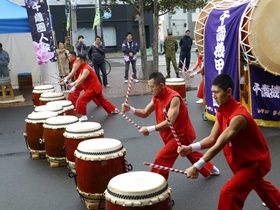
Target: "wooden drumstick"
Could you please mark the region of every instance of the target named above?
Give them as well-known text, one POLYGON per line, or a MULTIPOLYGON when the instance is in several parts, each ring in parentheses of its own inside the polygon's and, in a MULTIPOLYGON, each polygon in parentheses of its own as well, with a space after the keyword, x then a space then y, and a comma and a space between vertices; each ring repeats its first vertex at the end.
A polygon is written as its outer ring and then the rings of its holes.
POLYGON ((56 77, 49 74, 48 75, 48 76, 54 78, 54 79, 58 79, 60 82, 61 78, 56 77))
POLYGON ((164 111, 165 117, 171 130, 176 141, 178 146, 181 146, 182 145, 179 139, 173 126, 169 118, 168 117, 166 109, 166 106, 164 106, 164 111))
POLYGON ((125 104, 129 103, 128 102, 128 99, 130 94, 132 83, 134 78, 134 74, 132 74, 130 78, 130 79, 127 91, 125 99, 125 104))
POLYGON ((60 83, 58 82, 56 82, 44 81, 45 84, 53 84, 60 85, 60 83))
POLYGON ((120 111, 116 108, 115 107, 115 111, 126 120, 129 122, 138 129, 141 129, 141 127, 136 123, 125 115, 124 113, 120 111))
POLYGON ((185 172, 185 171, 177 169, 167 167, 163 166, 150 163, 146 162, 143 163, 143 164, 150 167, 155 168, 162 170, 165 170, 173 172, 180 173, 186 175, 188 174, 185 172))
POLYGON ((183 69, 180 69, 186 71, 189 70, 185 67, 185 63, 183 63, 181 59, 180 61, 183 66, 183 69))

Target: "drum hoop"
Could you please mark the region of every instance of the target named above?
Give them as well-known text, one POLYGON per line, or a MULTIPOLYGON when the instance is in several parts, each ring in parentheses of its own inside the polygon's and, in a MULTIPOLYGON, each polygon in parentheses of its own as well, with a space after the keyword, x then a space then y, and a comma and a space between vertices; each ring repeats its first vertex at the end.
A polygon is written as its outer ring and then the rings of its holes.
POLYGON ((151 198, 156 197, 162 194, 167 191, 169 187, 167 183, 166 186, 162 189, 158 191, 148 194, 144 195, 145 194, 141 195, 124 195, 117 193, 113 192, 109 189, 107 188, 108 195, 109 193, 110 195, 120 199, 131 200, 142 200, 151 198))
POLYGON ((51 97, 40 97, 39 100, 42 101, 49 101, 50 99, 54 101, 56 100, 63 99, 65 98, 64 94, 63 96, 51 97))
POLYGON ((89 155, 91 156, 96 155, 94 156, 108 155, 122 151, 124 149, 123 146, 123 144, 121 147, 115 150, 110 151, 98 152, 88 152, 82 151, 77 148, 76 151, 81 154, 85 155, 89 155))

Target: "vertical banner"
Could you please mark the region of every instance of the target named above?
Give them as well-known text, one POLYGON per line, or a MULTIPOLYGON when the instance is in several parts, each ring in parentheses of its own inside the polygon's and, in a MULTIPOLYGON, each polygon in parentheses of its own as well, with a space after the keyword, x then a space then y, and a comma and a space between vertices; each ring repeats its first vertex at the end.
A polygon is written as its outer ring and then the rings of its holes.
POLYGON ((248 3, 239 6, 230 8, 226 10, 213 9, 208 18, 205 28, 204 36, 205 42, 204 50, 205 73, 205 86, 206 108, 206 116, 211 119, 211 116, 215 116, 215 113, 218 106, 213 99, 211 89, 211 84, 213 79, 218 75, 222 73, 230 75, 233 79, 236 87, 233 94, 237 101, 239 101, 239 35, 239 31, 240 21, 245 9, 246 9, 248 3))
POLYGON ((54 39, 53 37, 51 24, 49 10, 46 0, 35 1, 29 0, 25 0, 26 9, 27 11, 30 28, 34 47, 36 53, 37 61, 39 65, 47 64, 56 61, 56 57, 54 39))
POLYGON ((255 65, 250 65, 249 68, 250 81, 251 105, 252 115, 255 120, 259 125, 271 127, 280 126, 280 83, 279 76, 276 76, 255 65))

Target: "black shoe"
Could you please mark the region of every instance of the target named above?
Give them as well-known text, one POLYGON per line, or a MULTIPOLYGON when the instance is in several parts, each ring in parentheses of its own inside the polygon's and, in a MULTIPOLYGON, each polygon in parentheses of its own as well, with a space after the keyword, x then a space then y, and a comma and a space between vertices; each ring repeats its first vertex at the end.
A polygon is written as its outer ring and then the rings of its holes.
POLYGON ((176 73, 176 77, 179 78, 180 78, 179 73, 176 73))
POLYGON ((169 72, 165 78, 170 78, 170 74, 169 72))

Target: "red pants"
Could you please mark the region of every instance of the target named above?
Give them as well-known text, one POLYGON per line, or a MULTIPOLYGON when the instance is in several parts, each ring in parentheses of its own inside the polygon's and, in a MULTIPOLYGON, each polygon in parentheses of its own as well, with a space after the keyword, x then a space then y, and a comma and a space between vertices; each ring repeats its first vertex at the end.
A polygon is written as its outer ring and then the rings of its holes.
MULTIPOLYGON (((83 91, 82 85, 81 85, 79 86, 78 86, 74 92, 75 93, 69 93, 68 98, 69 101, 71 101, 74 107, 75 108, 76 108, 76 104, 77 100, 79 97, 81 91, 83 91)), ((94 98, 92 99, 97 106, 100 106, 100 103, 94 98)))
POLYGON ((77 114, 86 115, 86 107, 89 102, 94 99, 96 99, 107 113, 110 114, 113 112, 116 107, 109 101, 106 99, 104 97, 102 93, 103 92, 98 93, 94 93, 96 92, 92 89, 93 90, 85 90, 85 91, 83 95, 79 97, 76 112, 77 114))
MULTIPOLYGON (((176 141, 174 138, 168 142, 158 153, 155 159, 154 164, 156 164, 171 168, 174 164, 179 154, 177 152, 177 148, 178 146, 176 141)), ((203 155, 202 153, 198 152, 193 152, 186 156, 192 164, 193 164, 199 160, 203 155)), ((208 162, 200 171, 200 172, 204 177, 208 177, 214 165, 210 162, 208 162)), ((155 169, 157 168, 152 168, 151 171, 160 174, 165 177, 166 180, 168 180, 169 172, 165 170, 155 169)))
POLYGON ((203 99, 204 97, 204 80, 201 80, 197 95, 197 97, 203 99))
POLYGON ((280 191, 271 183, 263 179, 263 177, 260 173, 257 167, 253 166, 248 166, 250 167, 243 168, 236 173, 234 175, 221 189, 218 207, 218 210, 241 210, 248 195, 254 189, 261 199, 267 206, 271 210, 280 210, 280 191))

